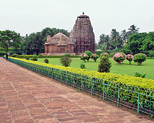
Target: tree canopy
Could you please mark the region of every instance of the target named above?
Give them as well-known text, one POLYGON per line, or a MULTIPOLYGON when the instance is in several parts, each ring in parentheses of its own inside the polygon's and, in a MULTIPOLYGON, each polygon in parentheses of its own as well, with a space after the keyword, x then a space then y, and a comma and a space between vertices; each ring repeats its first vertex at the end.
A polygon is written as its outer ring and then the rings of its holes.
POLYGON ((137 33, 133 34, 130 36, 129 37, 127 41, 127 45, 124 47, 132 51, 133 55, 134 54, 147 51, 154 50, 154 32, 150 32, 148 33, 137 33))
MULTIPOLYGON (((139 28, 136 27, 138 26, 132 25, 128 28, 128 31, 125 30, 125 29, 120 32, 122 33, 119 33, 116 29, 112 29, 111 32, 111 34, 110 35, 106 35, 104 34, 100 35, 100 39, 98 43, 98 47, 103 50, 115 50, 113 49, 117 50, 123 48, 124 48, 124 46, 128 39, 128 37, 139 32, 139 28)), ((136 45, 138 44, 134 44, 134 46, 136 45)))
POLYGON ((14 47, 16 49, 20 47, 21 43, 21 38, 20 34, 15 32, 15 31, 6 30, 4 31, 0 31, 0 46, 6 50, 6 52, 8 52, 8 48, 10 47, 14 47))

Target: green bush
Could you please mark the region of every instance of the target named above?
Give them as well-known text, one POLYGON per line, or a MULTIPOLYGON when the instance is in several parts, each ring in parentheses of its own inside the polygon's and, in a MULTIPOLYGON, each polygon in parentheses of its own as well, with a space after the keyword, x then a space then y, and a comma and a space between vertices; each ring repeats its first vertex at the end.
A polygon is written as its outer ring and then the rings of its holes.
POLYGON ((38 58, 43 58, 43 55, 42 54, 38 54, 38 58))
POLYGON ((19 55, 17 54, 12 54, 12 57, 17 57, 19 55))
POLYGON ((131 50, 123 49, 122 49, 118 52, 122 52, 126 54, 133 54, 131 50))
POLYGON ((96 54, 99 55, 104 52, 102 51, 95 51, 96 54))
POLYGON ((70 54, 68 53, 66 53, 65 52, 64 57, 70 57, 70 54))
POLYGON ((97 54, 92 54, 91 57, 91 59, 95 60, 93 61, 96 62, 99 57, 97 54))
POLYGON ((44 60, 45 63, 49 63, 49 60, 47 59, 44 60))
POLYGON ((36 56, 33 56, 32 60, 35 61, 37 61, 38 60, 36 56))
POLYGON ((112 58, 112 60, 118 62, 116 63, 120 64, 125 60, 126 56, 124 53, 121 53, 119 52, 115 54, 112 58))
POLYGON ((18 55, 18 58, 25 58, 26 57, 33 58, 33 55, 18 55))
POLYGON ((100 57, 100 62, 98 66, 98 72, 110 72, 111 64, 111 62, 110 62, 108 57, 106 56, 102 56, 104 57, 100 57))
POLYGON ((82 69, 86 69, 85 64, 81 63, 80 68, 82 69))
POLYGON ((105 57, 103 56, 109 57, 109 54, 106 52, 104 52, 100 54, 100 57, 105 57))
POLYGON ((73 61, 69 58, 71 57, 61 57, 60 61, 62 62, 60 62, 63 66, 67 67, 71 65, 69 64, 73 61))
POLYGON ((28 60, 31 58, 27 56, 26 57, 25 55, 25 59, 28 60))
POLYGON ((129 62, 129 65, 131 65, 131 61, 135 60, 134 59, 134 56, 130 54, 128 54, 127 56, 126 54, 126 58, 129 62))
POLYGON ((142 62, 146 61, 147 56, 145 54, 141 53, 137 54, 135 54, 134 57, 134 62, 137 62, 139 66, 143 63, 142 62))
POLYGON ((89 60, 92 54, 90 51, 85 51, 84 53, 88 55, 87 60, 89 63, 89 60))
POLYGON ((86 53, 82 53, 84 54, 79 55, 80 59, 84 61, 85 62, 86 62, 88 55, 86 53))
POLYGON ((149 52, 148 56, 152 58, 153 56, 154 58, 154 51, 149 51, 149 52))
POLYGON ((136 72, 135 75, 135 77, 138 77, 145 78, 146 74, 141 74, 138 72, 136 72))
POLYGON ((2 51, 0 51, 0 57, 6 55, 6 52, 2 51))
MULTIPOLYGON (((64 56, 62 55, 45 55, 47 56, 42 56, 42 58, 60 58, 64 56)), ((23 57, 27 56, 31 58, 33 58, 33 55, 18 55, 18 58, 25 58, 23 57)), ((79 55, 70 55, 70 58, 79 58, 79 55)), ((5 54, 6 54, 6 53, 5 52, 5 54)))

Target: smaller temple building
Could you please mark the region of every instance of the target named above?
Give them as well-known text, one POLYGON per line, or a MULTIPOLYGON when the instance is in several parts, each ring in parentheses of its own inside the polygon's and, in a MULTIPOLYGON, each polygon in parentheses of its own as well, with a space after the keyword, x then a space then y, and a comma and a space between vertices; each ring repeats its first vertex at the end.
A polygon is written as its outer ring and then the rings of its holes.
POLYGON ((60 33, 58 33, 52 37, 51 38, 48 34, 47 39, 45 43, 45 51, 44 55, 64 55, 65 53, 69 53, 71 55, 75 55, 74 50, 75 45, 74 42, 71 41, 71 39, 62 33, 58 32, 60 33))

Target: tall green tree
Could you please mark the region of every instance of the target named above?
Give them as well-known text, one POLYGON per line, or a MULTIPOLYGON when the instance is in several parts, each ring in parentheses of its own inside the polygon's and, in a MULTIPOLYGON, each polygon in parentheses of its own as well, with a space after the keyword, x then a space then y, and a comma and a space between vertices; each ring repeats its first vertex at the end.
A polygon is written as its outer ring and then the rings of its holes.
POLYGON ((104 41, 106 48, 106 50, 109 50, 110 48, 110 39, 109 35, 106 35, 105 38, 105 43, 104 41))
POLYGON ((142 43, 143 43, 141 47, 141 48, 143 51, 147 51, 154 50, 154 32, 149 32, 145 38, 144 38, 142 43))
POLYGON ((129 36, 135 33, 139 33, 139 28, 136 27, 138 26, 132 25, 128 28, 127 36, 128 35, 129 36))
POLYGON ((41 32, 37 32, 35 35, 35 38, 32 43, 33 45, 33 52, 36 52, 38 54, 44 52, 44 42, 41 40, 43 39, 42 34, 41 32))
POLYGON ((140 53, 142 50, 143 52, 142 47, 144 39, 146 39, 147 33, 134 33, 136 34, 132 34, 131 37, 130 35, 127 41, 127 45, 125 47, 126 49, 131 50, 133 54, 140 53))
POLYGON ((124 43, 125 43, 128 38, 128 34, 126 30, 125 29, 121 31, 121 35, 120 35, 124 43))
POLYGON ((3 47, 6 51, 7 52, 8 52, 8 48, 10 47, 14 47, 15 49, 19 48, 21 43, 21 39, 20 34, 19 34, 14 31, 7 30, 3 31, 0 31, 0 40, 1 44, 0 42, 1 47, 3 47))
POLYGON ((115 48, 117 49, 117 43, 118 31, 117 33, 116 29, 112 29, 111 34, 111 38, 112 42, 116 43, 115 44, 115 48))
POLYGON ((98 45, 102 50, 106 50, 104 49, 109 50, 110 43, 108 42, 110 42, 110 38, 109 35, 102 34, 101 36, 100 34, 100 39, 98 43, 98 45))
POLYGON ((117 29, 112 29, 111 34, 111 43, 110 43, 112 47, 112 49, 116 49, 121 48, 123 43, 121 38, 119 34, 120 33, 115 30, 117 29))

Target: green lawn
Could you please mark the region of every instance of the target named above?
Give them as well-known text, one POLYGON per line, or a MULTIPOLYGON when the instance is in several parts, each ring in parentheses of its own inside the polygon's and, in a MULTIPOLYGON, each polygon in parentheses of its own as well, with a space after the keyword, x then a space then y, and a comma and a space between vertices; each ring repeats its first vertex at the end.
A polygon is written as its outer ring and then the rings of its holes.
MULTIPOLYGON (((138 66, 137 63, 132 62, 132 63, 130 66, 129 63, 126 59, 122 64, 119 65, 114 61, 110 58, 110 60, 112 64, 112 66, 110 70, 111 73, 121 74, 122 75, 126 74, 130 76, 134 76, 135 72, 138 72, 142 74, 146 74, 146 77, 145 78, 153 79, 154 81, 154 59, 148 59, 144 62, 143 62, 141 66, 138 66)), ((90 61, 85 63, 86 62, 84 62, 78 58, 71 58, 72 60, 70 67, 76 68, 80 68, 80 64, 83 63, 85 64, 86 68, 86 70, 97 71, 99 62, 99 58, 95 63, 91 58, 90 61)), ((62 66, 60 62, 60 58, 47 58, 49 59, 49 63, 54 65, 58 65, 62 66)), ((39 62, 43 62, 44 64, 44 58, 39 58, 38 60, 39 62)))

